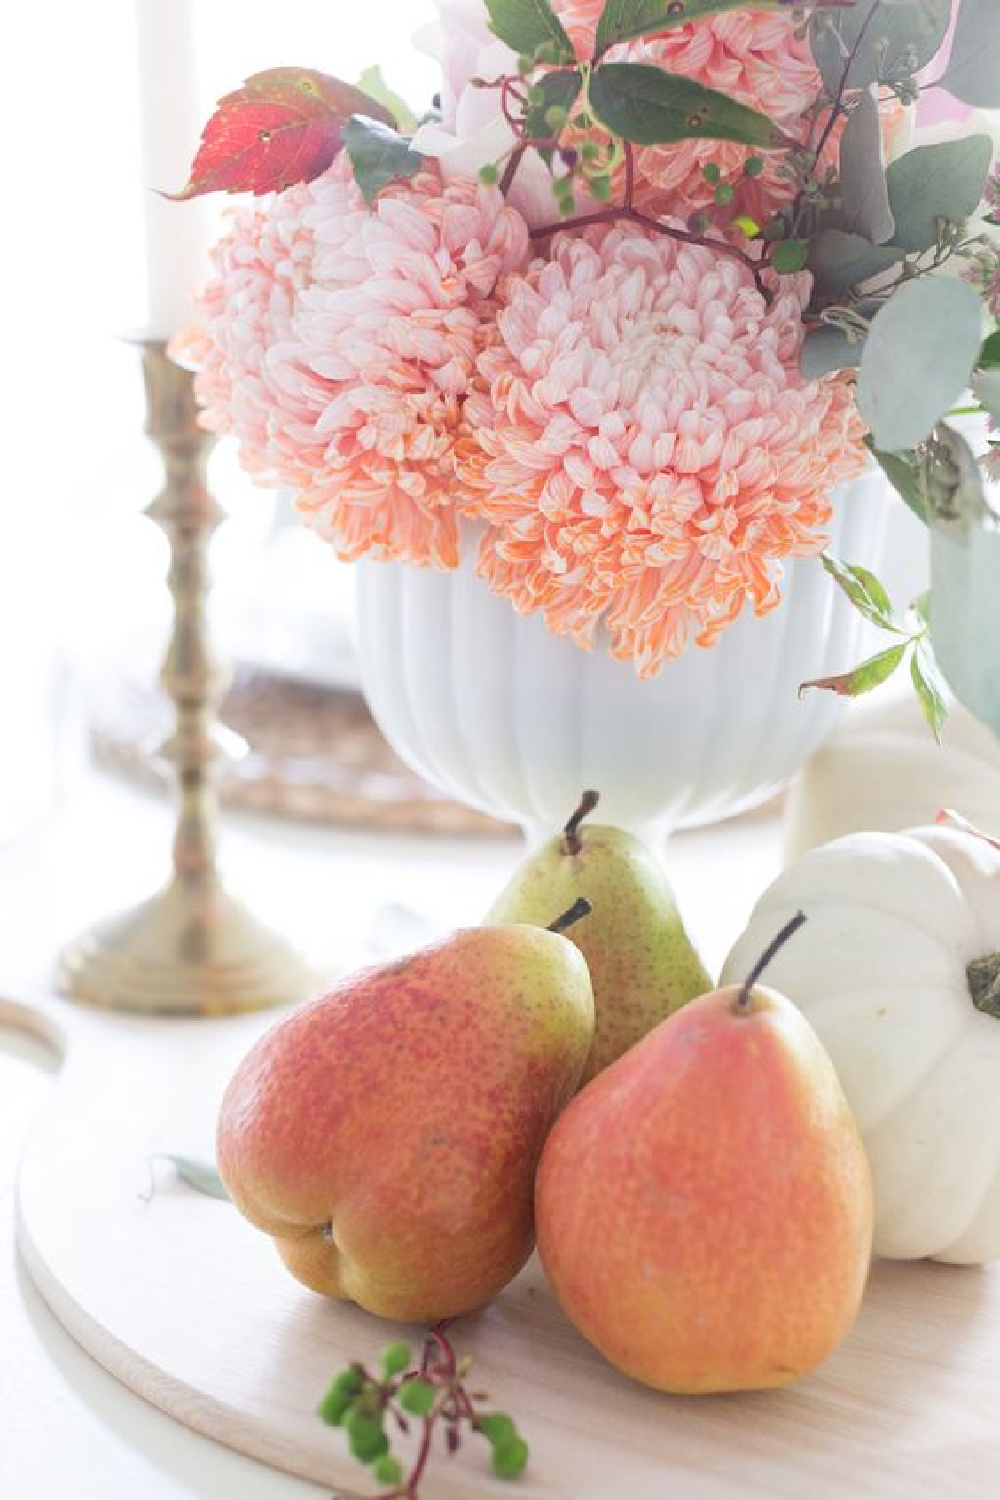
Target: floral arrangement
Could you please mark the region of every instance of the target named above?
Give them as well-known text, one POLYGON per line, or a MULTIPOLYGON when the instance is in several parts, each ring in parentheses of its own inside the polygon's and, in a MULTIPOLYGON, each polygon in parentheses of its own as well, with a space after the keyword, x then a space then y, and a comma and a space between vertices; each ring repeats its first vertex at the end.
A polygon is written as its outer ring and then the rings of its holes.
MULTIPOLYGON (((477 524, 479 572, 493 590, 586 649, 605 631, 612 653, 648 676, 691 643, 709 646, 747 606, 761 614, 779 604, 784 559, 823 553, 832 488, 875 460, 925 521, 988 512, 983 470, 948 419, 960 401, 989 414, 997 432, 989 463, 1000 463, 1000 188, 989 133, 911 146, 914 106, 923 90, 941 86, 970 107, 1000 106, 1000 6, 985 0, 438 0, 441 26, 419 40, 437 51, 444 76, 432 108, 418 119, 373 69, 355 86, 301 67, 262 72, 218 104, 181 197, 219 190, 253 194, 233 215, 179 356, 195 367, 207 424, 238 439, 243 465, 263 483, 293 487, 302 517, 347 560, 367 556, 453 569, 464 522, 477 524), (955 34, 945 72, 935 63, 952 23, 955 34)), ((822 685, 853 694, 879 682, 909 654, 914 682, 935 728, 944 712, 923 610, 900 624, 872 573, 825 556, 827 567, 869 617, 900 637, 872 663, 822 685)))

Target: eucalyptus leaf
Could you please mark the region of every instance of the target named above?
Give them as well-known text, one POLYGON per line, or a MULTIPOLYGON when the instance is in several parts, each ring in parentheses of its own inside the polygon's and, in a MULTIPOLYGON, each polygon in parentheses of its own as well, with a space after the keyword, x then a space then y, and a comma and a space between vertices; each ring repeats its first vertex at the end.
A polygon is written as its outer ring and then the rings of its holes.
POLYGON ((950 93, 969 105, 989 109, 1000 107, 1000 4, 995 0, 961 0, 949 63, 941 82, 950 93))
POLYGON ((958 140, 918 147, 906 153, 891 164, 886 175, 890 207, 896 222, 892 242, 908 251, 923 251, 938 243, 940 221, 962 222, 974 213, 983 197, 992 159, 993 147, 989 135, 975 134, 958 140))
POLYGON ((809 688, 831 691, 839 695, 854 698, 871 691, 885 683, 901 665, 910 643, 904 641, 881 652, 863 662, 847 673, 808 681, 800 685, 799 694, 809 688))
POLYGON ((185 1184, 199 1192, 219 1199, 229 1201, 229 1196, 213 1163, 186 1156, 167 1153, 157 1153, 157 1158, 171 1163, 178 1175, 185 1184))
POLYGON ((831 325, 825 325, 809 332, 803 342, 799 363, 800 372, 806 380, 816 380, 833 371, 856 367, 860 364, 864 343, 862 339, 850 340, 842 329, 831 325))
POLYGON ((923 714, 936 739, 940 741, 941 733, 949 711, 947 688, 937 663, 933 648, 926 638, 917 642, 910 659, 910 676, 923 714))
POLYGON ((780 129, 766 116, 688 78, 671 75, 656 67, 640 64, 614 63, 598 65, 591 77, 589 97, 593 112, 613 134, 636 144, 657 144, 697 138, 729 140, 766 150, 791 144, 780 129))
POLYGON ((548 0, 485 0, 491 28, 496 36, 520 55, 533 57, 539 47, 548 47, 548 61, 555 64, 575 62, 576 58, 572 42, 548 0))
POLYGON ((972 390, 979 402, 989 413, 994 425, 1000 427, 1000 368, 994 368, 975 373, 972 382, 972 390))
POLYGON ((870 439, 866 439, 866 444, 895 490, 922 523, 928 524, 928 512, 921 482, 921 471, 918 457, 914 452, 900 453, 889 453, 876 449, 870 439))
POLYGON ((831 227, 818 234, 810 245, 809 265, 819 288, 824 292, 839 292, 862 284, 882 274, 905 258, 905 253, 901 248, 890 245, 875 245, 862 235, 831 227))
POLYGON ((937 661, 958 701, 991 729, 1000 735, 1000 587, 1000 530, 988 522, 965 537, 934 526, 931 536, 931 637, 937 661))
POLYGON ((410 148, 410 140, 383 123, 360 115, 353 115, 343 129, 342 137, 353 167, 355 179, 367 202, 371 204, 381 189, 396 180, 413 176, 425 159, 410 148))
POLYGON ((914 75, 936 55, 944 40, 950 20, 951 0, 905 0, 905 4, 886 0, 859 0, 854 4, 834 11, 819 7, 810 20, 810 37, 813 54, 829 94, 836 96, 848 62, 847 81, 849 88, 861 88, 890 79, 897 81, 914 75))
POLYGON ((925 276, 902 286, 875 316, 865 345, 858 384, 858 406, 870 429, 876 449, 892 452, 910 449, 929 439, 934 428, 968 386, 981 344, 981 302, 973 287, 955 279, 925 276))
MULTIPOLYGON (((747 0, 605 0, 604 9, 598 23, 596 42, 598 55, 619 42, 651 34, 657 34, 708 16, 747 7, 747 0)), ((781 0, 754 0, 754 10, 775 10, 783 8, 781 0)))
POLYGON ((847 122, 840 145, 840 184, 842 200, 842 229, 859 234, 873 244, 880 245, 893 238, 895 223, 890 203, 882 150, 882 135, 876 90, 873 86, 863 91, 847 122))

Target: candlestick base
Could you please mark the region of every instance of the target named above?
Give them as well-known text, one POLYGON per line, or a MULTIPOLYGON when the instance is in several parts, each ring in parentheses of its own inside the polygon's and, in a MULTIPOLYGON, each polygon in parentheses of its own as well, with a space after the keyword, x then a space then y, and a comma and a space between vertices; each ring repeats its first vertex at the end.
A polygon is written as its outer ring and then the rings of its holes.
POLYGON ((61 991, 74 999, 103 1008, 150 1014, 224 1016, 300 1001, 321 990, 323 982, 286 941, 262 924, 212 876, 193 891, 191 881, 174 880, 146 902, 105 920, 75 940, 61 955, 57 981, 61 991))

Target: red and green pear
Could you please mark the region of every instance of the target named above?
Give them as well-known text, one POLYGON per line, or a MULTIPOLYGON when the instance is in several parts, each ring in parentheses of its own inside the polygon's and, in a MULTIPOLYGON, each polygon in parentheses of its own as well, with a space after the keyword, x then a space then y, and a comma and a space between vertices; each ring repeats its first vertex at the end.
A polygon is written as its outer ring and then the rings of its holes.
POLYGON ((271 1237, 292 1275, 319 1293, 349 1299, 386 1318, 430 1323, 478 1308, 492 1299, 526 1262, 534 1246, 533 1182, 542 1145, 557 1116, 576 1089, 593 1039, 594 1007, 587 967, 577 947, 556 932, 523 926, 466 929, 411 956, 357 973, 277 1024, 246 1056, 226 1090, 217 1124, 219 1173, 239 1211, 271 1237))

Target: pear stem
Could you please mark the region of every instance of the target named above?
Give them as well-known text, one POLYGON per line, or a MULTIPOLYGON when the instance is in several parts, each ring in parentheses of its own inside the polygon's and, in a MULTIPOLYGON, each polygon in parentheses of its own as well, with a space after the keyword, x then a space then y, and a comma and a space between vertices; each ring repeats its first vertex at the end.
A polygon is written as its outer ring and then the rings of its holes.
POLYGON ((765 970, 782 948, 807 920, 805 913, 799 910, 785 925, 767 947, 747 975, 732 1008, 733 1014, 750 1014, 753 989, 765 970))
POLYGON ((582 795, 580 803, 564 827, 563 854, 576 855, 581 852, 582 842, 579 836, 579 828, 584 819, 598 806, 599 794, 596 790, 586 790, 582 795))
POLYGON ((560 934, 587 915, 592 911, 592 904, 584 897, 580 897, 574 902, 573 906, 549 924, 547 930, 554 933, 560 934))

